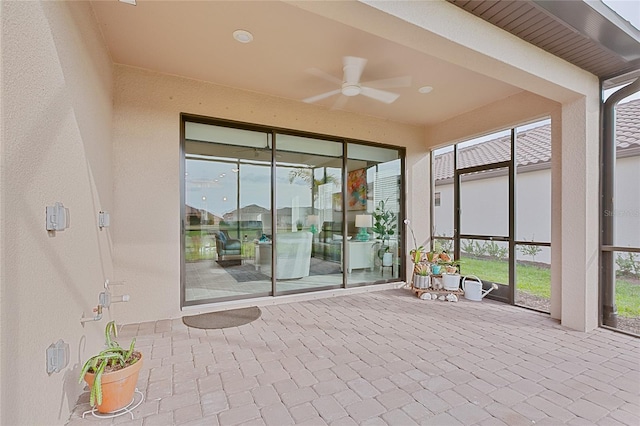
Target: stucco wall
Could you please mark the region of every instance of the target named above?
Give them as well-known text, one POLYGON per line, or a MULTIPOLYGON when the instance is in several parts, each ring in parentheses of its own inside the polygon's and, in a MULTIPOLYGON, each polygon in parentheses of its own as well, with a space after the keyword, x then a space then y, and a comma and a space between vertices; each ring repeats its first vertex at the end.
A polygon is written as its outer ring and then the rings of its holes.
POLYGON ((111 210, 113 206, 111 144, 112 84, 112 66, 87 2, 2 2, 2 166, 0 185, 2 197, 1 228, 2 275, 1 288, 1 397, 0 424, 5 425, 47 425, 64 423, 82 388, 77 384, 79 363, 101 347, 104 321, 81 326, 82 314, 89 315, 96 304, 105 279, 112 276, 111 243, 108 230, 99 231, 96 215, 100 209, 111 210), (45 349, 60 338, 70 344, 70 364, 64 371, 50 375, 46 374, 45 349), (61 201, 70 210, 70 228, 52 235, 45 230, 45 206, 61 201))
MULTIPOLYGON (((115 306, 119 318, 126 323, 180 317, 180 181, 179 170, 180 112, 359 139, 407 147, 407 175, 410 181, 416 178, 428 182, 428 167, 415 164, 427 154, 422 128, 327 110, 314 106, 287 100, 123 66, 115 66, 114 131, 114 187, 115 209, 112 217, 116 278, 127 282, 125 291, 131 294, 131 303, 115 306)), ((409 216, 424 218, 413 229, 425 239, 428 234, 428 208, 423 205, 427 197, 420 200, 407 199, 409 216)))

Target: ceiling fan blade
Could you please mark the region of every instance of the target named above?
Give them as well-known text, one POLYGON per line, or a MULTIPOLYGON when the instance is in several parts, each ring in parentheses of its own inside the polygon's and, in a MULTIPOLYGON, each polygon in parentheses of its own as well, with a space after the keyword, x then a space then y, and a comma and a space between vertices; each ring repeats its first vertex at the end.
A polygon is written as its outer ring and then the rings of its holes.
POLYGON ((343 60, 344 82, 349 83, 358 83, 360 79, 363 70, 367 62, 367 60, 363 58, 348 56, 344 56, 343 60))
POLYGON ((347 102, 349 98, 350 97, 344 96, 339 96, 331 107, 332 110, 338 110, 343 108, 347 102))
POLYGON ((312 103, 329 97, 339 93, 341 92, 341 89, 335 89, 335 90, 314 96, 304 99, 303 98, 303 102, 308 103, 312 103))
POLYGON ((389 88, 410 87, 412 83, 412 79, 411 76, 405 76, 401 77, 396 77, 365 82, 361 84, 374 88, 380 89, 389 88))
POLYGON ((361 94, 376 100, 389 104, 394 102, 400 95, 395 93, 385 91, 369 87, 361 86, 361 94))
POLYGON ((306 72, 315 76, 323 79, 333 83, 339 86, 343 83, 340 79, 321 70, 316 68, 310 68, 306 70, 306 72))

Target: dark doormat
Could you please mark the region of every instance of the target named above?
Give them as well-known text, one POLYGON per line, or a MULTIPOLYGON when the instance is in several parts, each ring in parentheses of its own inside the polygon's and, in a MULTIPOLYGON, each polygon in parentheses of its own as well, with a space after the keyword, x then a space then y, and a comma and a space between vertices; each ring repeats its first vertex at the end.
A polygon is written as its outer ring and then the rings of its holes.
POLYGON ((183 323, 190 327, 202 329, 217 329, 235 327, 249 323, 257 319, 261 316, 261 310, 255 306, 253 307, 229 310, 225 311, 215 312, 183 317, 183 323))

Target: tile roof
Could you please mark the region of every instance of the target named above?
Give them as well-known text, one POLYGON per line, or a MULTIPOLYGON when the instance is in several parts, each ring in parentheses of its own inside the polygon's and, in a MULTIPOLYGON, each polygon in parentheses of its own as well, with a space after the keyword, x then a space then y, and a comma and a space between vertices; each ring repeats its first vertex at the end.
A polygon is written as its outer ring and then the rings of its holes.
MULTIPOLYGON (((517 166, 533 166, 537 164, 547 168, 551 158, 551 125, 547 124, 517 133, 517 166)), ((640 149, 640 99, 617 105, 616 112, 616 142, 618 155, 634 149, 640 149)), ((493 163, 508 161, 510 157, 510 136, 505 136, 463 148, 459 150, 459 168, 464 168, 493 163)), ((453 177, 453 150, 434 157, 434 177, 436 181, 453 177)))

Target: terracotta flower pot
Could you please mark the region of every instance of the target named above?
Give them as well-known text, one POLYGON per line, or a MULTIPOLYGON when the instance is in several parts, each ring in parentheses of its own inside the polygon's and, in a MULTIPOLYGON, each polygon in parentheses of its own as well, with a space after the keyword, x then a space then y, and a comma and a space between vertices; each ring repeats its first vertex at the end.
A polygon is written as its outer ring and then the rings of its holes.
MULTIPOLYGON (((126 407, 132 401, 138 378, 143 362, 143 358, 141 353, 140 359, 132 365, 120 370, 102 374, 102 403, 96 407, 100 413, 110 413, 126 407)), ((87 372, 85 376, 85 380, 91 389, 95 378, 95 374, 87 372)))

